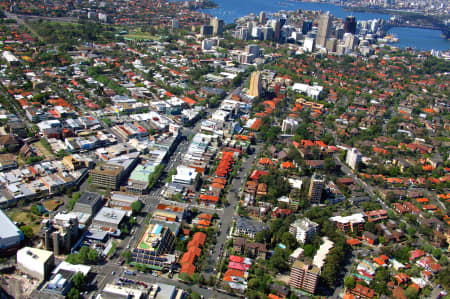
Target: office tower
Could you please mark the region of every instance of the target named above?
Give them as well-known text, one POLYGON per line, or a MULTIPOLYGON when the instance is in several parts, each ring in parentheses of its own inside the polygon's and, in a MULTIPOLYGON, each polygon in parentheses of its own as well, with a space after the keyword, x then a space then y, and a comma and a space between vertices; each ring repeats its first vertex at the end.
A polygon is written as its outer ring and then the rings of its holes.
POLYGON ((261 11, 259 16, 259 20, 260 24, 264 24, 266 21, 267 20, 265 12, 261 11))
POLYGON ((322 193, 324 186, 324 177, 317 174, 314 174, 311 180, 309 191, 309 200, 311 204, 320 204, 322 195, 322 193))
POLYGON ((304 45, 303 46, 304 50, 308 52, 313 52, 315 47, 315 39, 311 37, 305 37, 304 41, 304 45))
POLYGON ((206 39, 202 41, 202 50, 211 50, 212 48, 212 41, 208 39, 206 39))
POLYGON ((240 40, 248 40, 249 36, 249 33, 247 28, 245 27, 243 27, 239 29, 236 32, 236 33, 235 37, 240 40))
POLYGON ((320 270, 317 266, 302 262, 298 260, 294 262, 292 267, 289 279, 289 285, 294 288, 303 290, 311 294, 314 294, 316 289, 317 284, 320 272, 320 270))
POLYGON ((342 40, 344 35, 344 28, 337 28, 336 31, 336 37, 338 40, 342 40))
POLYGON ((345 18, 344 25, 344 31, 345 33, 349 33, 356 34, 356 25, 357 27, 356 18, 353 16, 348 16, 345 18))
POLYGON ((316 40, 316 45, 321 47, 325 47, 326 41, 328 37, 329 39, 331 28, 331 18, 329 14, 324 14, 320 16, 318 27, 318 32, 316 40))
POLYGON ((248 54, 252 54, 256 57, 260 56, 259 55, 260 49, 258 45, 254 44, 250 44, 246 46, 246 51, 248 54))
POLYGON ((252 38, 261 39, 262 39, 262 34, 261 27, 257 26, 255 28, 254 26, 251 32, 251 34, 252 38))
POLYGON ((337 40, 336 38, 331 38, 326 41, 326 47, 329 52, 336 52, 337 40))
POLYGON ((358 166, 358 165, 361 161, 362 157, 362 155, 356 148, 352 148, 352 149, 347 151, 346 160, 347 165, 348 165, 354 170, 356 170, 358 166))
POLYGON ((176 29, 179 28, 179 21, 176 19, 172 19, 171 24, 172 29, 176 29))
POLYGON ((305 36, 312 28, 312 21, 303 21, 302 28, 302 32, 305 36))
POLYGON ((209 25, 213 26, 213 35, 223 36, 224 25, 224 21, 222 19, 218 19, 217 17, 211 20, 211 24, 209 25))
POLYGON ((273 40, 274 32, 273 33, 273 28, 268 26, 264 27, 262 29, 263 40, 273 40))
POLYGON ((251 76, 249 93, 248 94, 253 97, 260 97, 262 92, 261 75, 259 71, 254 71, 251 76))
POLYGON ((280 21, 277 19, 271 21, 271 26, 273 30, 273 39, 275 42, 279 42, 280 39, 281 27, 280 21))
POLYGON ((347 49, 351 50, 355 49, 353 48, 358 45, 359 39, 354 35, 350 33, 345 33, 344 36, 344 44, 347 49))
POLYGON ((209 25, 204 25, 201 27, 200 34, 203 36, 211 36, 213 33, 213 26, 209 25))

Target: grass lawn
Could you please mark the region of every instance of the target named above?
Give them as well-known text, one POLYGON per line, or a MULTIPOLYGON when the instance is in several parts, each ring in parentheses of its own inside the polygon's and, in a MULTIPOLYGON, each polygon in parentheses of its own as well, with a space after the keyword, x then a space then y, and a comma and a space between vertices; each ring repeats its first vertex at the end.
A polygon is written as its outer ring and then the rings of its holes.
POLYGON ((58 207, 63 204, 64 204, 64 201, 60 199, 49 199, 51 200, 44 201, 43 204, 47 211, 53 211, 58 207))
POLYGON ((7 216, 13 221, 19 223, 24 223, 24 224, 29 226, 33 229, 33 233, 36 234, 39 230, 40 229, 41 217, 35 215, 28 211, 19 208, 15 208, 7 211, 6 212, 7 216))
POLYGON ((143 40, 158 40, 158 38, 153 35, 152 35, 149 33, 144 32, 136 30, 137 31, 133 31, 128 34, 122 36, 126 39, 143 40))
POLYGON ((31 145, 39 149, 40 152, 46 157, 54 157, 53 153, 49 151, 39 142, 40 141, 34 143, 31 145))

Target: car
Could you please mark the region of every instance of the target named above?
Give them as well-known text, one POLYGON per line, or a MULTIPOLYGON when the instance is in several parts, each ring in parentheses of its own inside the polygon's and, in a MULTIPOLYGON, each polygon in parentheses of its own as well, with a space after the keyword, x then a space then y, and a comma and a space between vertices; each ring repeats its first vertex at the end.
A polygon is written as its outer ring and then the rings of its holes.
POLYGON ((111 275, 115 275, 115 271, 112 271, 111 275))

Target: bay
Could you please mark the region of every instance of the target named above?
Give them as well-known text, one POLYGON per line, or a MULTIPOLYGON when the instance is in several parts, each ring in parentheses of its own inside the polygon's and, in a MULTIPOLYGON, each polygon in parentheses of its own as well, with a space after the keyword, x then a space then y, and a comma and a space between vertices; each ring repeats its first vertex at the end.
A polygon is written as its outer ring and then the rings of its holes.
MULTIPOLYGON (((218 8, 200 10, 200 11, 222 19, 227 23, 232 23, 236 19, 253 13, 258 16, 262 10, 268 14, 284 10, 287 11, 294 11, 298 9, 328 12, 335 16, 343 19, 347 16, 351 15, 355 16, 357 20, 389 19, 392 15, 370 12, 353 12, 344 10, 343 7, 328 3, 301 2, 273 0, 213 0, 218 4, 218 8)), ((399 42, 391 45, 403 48, 410 47, 419 50, 436 50, 445 51, 450 49, 450 41, 445 39, 440 36, 441 31, 416 28, 402 28, 393 28, 388 31, 399 38, 399 42)))

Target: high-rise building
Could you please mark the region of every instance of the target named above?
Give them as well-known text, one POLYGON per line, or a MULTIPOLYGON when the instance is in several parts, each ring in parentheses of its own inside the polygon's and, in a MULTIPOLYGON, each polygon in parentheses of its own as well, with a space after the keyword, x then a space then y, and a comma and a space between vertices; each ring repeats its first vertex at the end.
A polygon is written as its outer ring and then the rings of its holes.
POLYGON ((329 52, 336 52, 337 40, 336 38, 331 38, 326 41, 326 47, 329 52))
POLYGON ((261 11, 259 17, 259 22, 262 24, 264 24, 266 21, 267 20, 266 15, 264 11, 261 11))
POLYGON ((235 33, 235 38, 241 40, 248 40, 249 36, 249 33, 248 28, 244 27, 240 27, 235 33))
POLYGON ((312 21, 303 21, 302 28, 302 32, 304 35, 308 33, 312 28, 312 21))
POLYGON ((202 27, 201 25, 200 34, 203 36, 212 36, 213 32, 213 26, 209 25, 203 25, 202 27))
POLYGON ((252 73, 250 83, 249 95, 255 97, 259 97, 261 96, 262 88, 261 79, 261 75, 259 71, 256 71, 252 73))
POLYGON ((325 47, 326 42, 327 38, 329 38, 331 30, 331 16, 328 14, 324 14, 320 16, 318 27, 318 31, 316 41, 316 45, 320 46, 321 47, 325 47))
POLYGON ((345 33, 349 33, 356 34, 356 30, 357 26, 356 19, 354 16, 348 16, 345 18, 344 25, 344 31, 345 33))
POLYGON ((275 19, 271 21, 271 26, 274 32, 273 39, 275 42, 279 42, 280 38, 281 28, 281 24, 279 19, 275 19))
POLYGON ((256 57, 258 57, 260 53, 260 49, 258 45, 254 44, 250 44, 246 46, 246 51, 248 54, 252 54, 256 57))
POLYGON ((320 272, 320 269, 316 266, 296 260, 292 267, 289 279, 289 285, 294 288, 303 290, 311 294, 314 294, 316 289, 317 284, 320 272))
POLYGON ((350 33, 345 33, 344 36, 344 44, 347 49, 352 50, 357 46, 359 41, 358 37, 350 33))
POLYGON ((172 19, 171 24, 172 29, 176 29, 179 28, 179 21, 176 19, 172 19))
POLYGON ((263 41, 264 40, 273 40, 274 33, 273 28, 269 26, 266 26, 262 28, 263 41))
POLYGON ((311 180, 309 191, 309 200, 311 204, 319 204, 321 201, 322 194, 324 186, 324 177, 317 174, 314 174, 311 180))
POLYGON ((315 42, 314 38, 310 37, 305 37, 303 46, 305 51, 310 52, 314 51, 315 46, 315 42))
POLYGON ((218 19, 217 17, 212 19, 211 20, 211 26, 213 26, 213 35, 223 36, 224 25, 224 21, 222 19, 218 19))
POLYGON ((352 149, 347 151, 346 159, 346 163, 354 170, 356 170, 358 166, 358 163, 361 162, 362 156, 362 155, 356 148, 352 148, 352 149))

